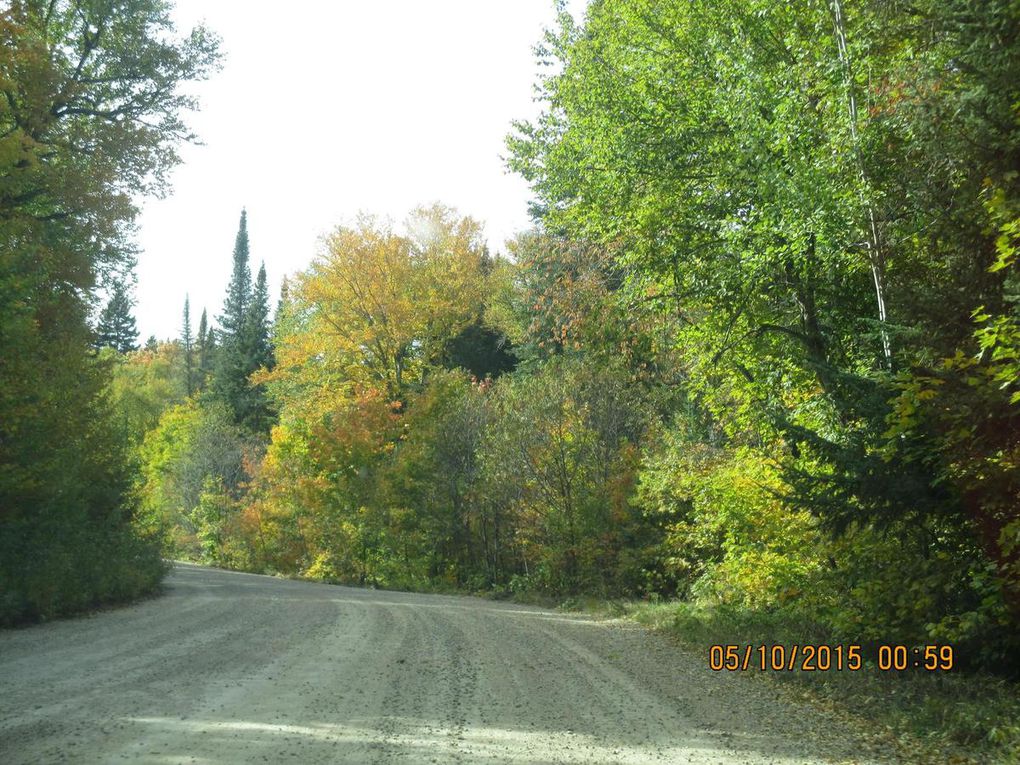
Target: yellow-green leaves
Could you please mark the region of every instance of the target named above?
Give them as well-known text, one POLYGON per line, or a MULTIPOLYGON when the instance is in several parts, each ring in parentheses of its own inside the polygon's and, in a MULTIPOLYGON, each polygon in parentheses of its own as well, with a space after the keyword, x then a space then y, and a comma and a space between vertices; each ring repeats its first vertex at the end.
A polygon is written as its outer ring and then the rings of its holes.
POLYGON ((266 379, 280 381, 306 373, 334 387, 380 388, 393 398, 400 397, 408 384, 420 380, 427 367, 437 363, 444 344, 481 314, 484 248, 479 224, 438 206, 413 212, 405 234, 395 232, 391 224, 362 215, 353 226, 340 226, 324 239, 320 253, 309 270, 300 276, 293 290, 302 317, 291 333, 278 338, 279 369, 266 379))

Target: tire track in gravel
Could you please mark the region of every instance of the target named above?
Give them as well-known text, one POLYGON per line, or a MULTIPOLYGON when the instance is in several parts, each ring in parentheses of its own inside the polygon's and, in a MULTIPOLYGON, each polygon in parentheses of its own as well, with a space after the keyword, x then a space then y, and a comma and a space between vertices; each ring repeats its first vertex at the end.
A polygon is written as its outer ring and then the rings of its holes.
POLYGON ((388 665, 392 673, 383 705, 386 714, 379 721, 380 740, 374 748, 373 763, 390 761, 404 748, 406 739, 413 739, 421 733, 444 740, 449 762, 464 762, 459 748, 463 739, 467 720, 466 707, 473 699, 478 673, 471 660, 471 647, 463 630, 453 622, 439 617, 435 609, 401 606, 382 607, 403 636, 388 665))

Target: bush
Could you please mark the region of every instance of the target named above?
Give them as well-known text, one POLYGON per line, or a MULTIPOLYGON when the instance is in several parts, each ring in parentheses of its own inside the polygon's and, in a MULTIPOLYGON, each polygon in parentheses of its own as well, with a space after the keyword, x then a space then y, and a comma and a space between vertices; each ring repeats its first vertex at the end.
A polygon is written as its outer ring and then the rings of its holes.
POLYGON ((83 516, 64 518, 6 524, 0 530, 0 624, 9 625, 21 622, 43 620, 105 604, 128 600, 150 592, 158 586, 168 568, 160 556, 161 539, 141 535, 129 526, 112 521, 100 525, 83 516))

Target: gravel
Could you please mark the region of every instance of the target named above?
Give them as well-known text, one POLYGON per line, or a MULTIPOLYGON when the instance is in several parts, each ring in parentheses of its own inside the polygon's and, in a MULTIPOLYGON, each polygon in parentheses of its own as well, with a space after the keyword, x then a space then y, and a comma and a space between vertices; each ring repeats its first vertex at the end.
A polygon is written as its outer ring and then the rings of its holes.
POLYGON ((736 673, 711 673, 707 660, 631 623, 469 598, 357 589, 214 570, 179 563, 159 598, 86 617, 0 633, 0 763, 175 763, 717 763, 721 765, 878 761, 862 755, 864 744, 838 722, 770 685, 736 673))

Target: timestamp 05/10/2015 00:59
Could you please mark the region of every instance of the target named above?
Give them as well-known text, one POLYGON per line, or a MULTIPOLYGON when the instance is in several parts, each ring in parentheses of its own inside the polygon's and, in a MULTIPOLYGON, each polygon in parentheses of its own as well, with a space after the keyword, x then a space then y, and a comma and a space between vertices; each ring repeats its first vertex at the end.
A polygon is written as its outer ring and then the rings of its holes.
MULTIPOLYGON (((795 644, 791 645, 734 645, 714 644, 709 647, 709 668, 714 671, 745 671, 749 670, 770 671, 859 671, 866 668, 862 645, 795 644)), ((908 646, 904 645, 879 645, 874 652, 874 666, 881 671, 901 671, 912 669, 931 671, 947 671, 953 668, 955 660, 953 645, 939 645, 908 646)))

